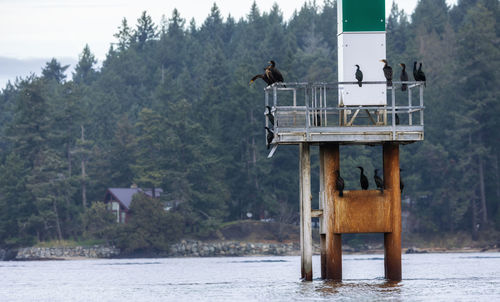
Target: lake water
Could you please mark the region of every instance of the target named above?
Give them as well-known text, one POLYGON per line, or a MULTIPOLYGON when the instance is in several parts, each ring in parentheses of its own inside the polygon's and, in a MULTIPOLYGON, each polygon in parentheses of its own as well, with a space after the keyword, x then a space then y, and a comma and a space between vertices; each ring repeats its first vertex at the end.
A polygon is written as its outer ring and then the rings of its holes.
POLYGON ((0 301, 284 301, 382 301, 500 301, 500 253, 457 253, 453 254, 419 254, 403 255, 403 281, 398 283, 386 282, 383 278, 383 255, 343 255, 343 282, 320 281, 320 267, 318 255, 313 258, 314 282, 300 282, 300 257, 187 258, 51 261, 15 262, 0 262, 0 301))

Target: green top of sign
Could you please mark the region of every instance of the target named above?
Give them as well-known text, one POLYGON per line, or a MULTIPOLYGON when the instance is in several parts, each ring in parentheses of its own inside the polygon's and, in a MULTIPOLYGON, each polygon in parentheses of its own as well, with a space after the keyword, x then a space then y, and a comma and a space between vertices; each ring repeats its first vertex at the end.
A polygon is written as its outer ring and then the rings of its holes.
POLYGON ((375 31, 385 31, 385 0, 342 0, 342 24, 343 32, 375 31))

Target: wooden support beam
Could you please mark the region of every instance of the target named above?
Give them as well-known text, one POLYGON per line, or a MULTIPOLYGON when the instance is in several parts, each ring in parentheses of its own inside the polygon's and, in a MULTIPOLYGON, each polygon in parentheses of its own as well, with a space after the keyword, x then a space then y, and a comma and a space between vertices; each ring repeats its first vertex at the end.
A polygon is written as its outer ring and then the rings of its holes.
POLYGON ((319 153, 319 159, 320 163, 319 168, 320 169, 319 174, 319 208, 322 212, 322 214, 319 218, 319 223, 320 245, 320 257, 321 275, 321 279, 326 279, 326 234, 325 236, 326 228, 326 220, 324 214, 323 216, 323 211, 325 207, 325 194, 324 171, 324 149, 320 144, 319 153))
POLYGON ((387 198, 391 203, 390 209, 391 215, 392 232, 388 232, 384 233, 384 243, 385 255, 384 259, 385 275, 386 279, 397 281, 401 280, 402 276, 401 261, 401 200, 399 166, 399 144, 395 143, 384 143, 383 148, 384 183, 387 191, 386 193, 391 195, 387 198))
POLYGON ((302 161, 302 144, 300 144, 299 147, 299 199, 300 221, 299 226, 300 230, 299 241, 300 245, 301 263, 301 279, 305 278, 304 257, 304 239, 303 241, 304 233, 304 225, 303 221, 304 217, 303 210, 303 184, 302 161))
POLYGON ((379 190, 355 190, 351 191, 344 191, 343 196, 340 198, 336 192, 335 197, 334 211, 335 217, 333 233, 383 233, 392 231, 391 206, 390 196, 391 192, 389 190, 385 190, 383 195, 379 190))
POLYGON ((323 177, 325 193, 324 198, 323 219, 325 219, 325 237, 324 241, 325 245, 325 258, 321 268, 325 270, 325 279, 341 280, 342 276, 342 265, 341 242, 341 234, 334 234, 334 220, 335 188, 336 176, 335 171, 340 169, 339 148, 338 144, 331 143, 322 145, 320 147, 322 154, 322 162, 320 163, 323 167, 323 177))
POLYGON ((301 214, 302 236, 302 248, 303 252, 301 261, 304 272, 303 280, 312 281, 312 239, 311 216, 311 198, 312 200, 311 189, 310 152, 310 147, 308 143, 300 143, 300 152, 301 194, 302 216, 301 214))
POLYGON ((326 279, 326 235, 324 234, 320 234, 320 253, 321 273, 321 279, 326 279))
POLYGON ((311 210, 311 217, 314 218, 321 217, 323 214, 323 210, 321 209, 315 209, 311 210))

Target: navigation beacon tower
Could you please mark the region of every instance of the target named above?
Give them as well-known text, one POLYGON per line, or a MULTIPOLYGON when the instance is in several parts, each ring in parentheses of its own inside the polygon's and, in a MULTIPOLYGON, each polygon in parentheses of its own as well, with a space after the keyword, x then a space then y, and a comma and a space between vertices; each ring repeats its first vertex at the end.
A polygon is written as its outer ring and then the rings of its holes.
MULTIPOLYGON (((399 160, 399 146, 424 140, 423 83, 410 81, 406 82, 393 81, 393 86, 387 86, 380 60, 386 58, 385 0, 338 0, 338 83, 286 83, 286 87, 276 84, 265 88, 265 104, 272 107, 275 122, 273 144, 269 157, 273 155, 279 144, 298 144, 300 152, 300 234, 302 279, 312 281, 312 242, 311 217, 320 217, 321 274, 322 279, 342 280, 342 260, 341 243, 342 233, 384 233, 384 255, 385 277, 390 280, 401 280, 401 202, 399 160), (341 198, 336 190, 336 170, 340 170, 339 145, 382 145, 383 153, 382 160, 385 189, 383 193, 378 190, 345 190, 341 198), (310 145, 319 145, 320 176, 319 209, 312 209, 310 154, 310 145), (360 66, 364 76, 361 88, 355 80, 356 63, 360 66), (401 91, 401 84, 407 84, 407 91, 401 91)), ((266 126, 271 126, 266 118, 266 126)))

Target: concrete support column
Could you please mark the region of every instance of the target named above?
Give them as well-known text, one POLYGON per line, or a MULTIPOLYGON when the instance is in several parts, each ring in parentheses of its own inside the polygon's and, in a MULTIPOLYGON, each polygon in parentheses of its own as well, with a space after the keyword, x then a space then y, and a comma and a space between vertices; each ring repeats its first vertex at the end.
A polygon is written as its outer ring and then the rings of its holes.
POLYGON ((390 194, 385 198, 391 202, 391 226, 392 232, 384 233, 384 243, 385 255, 384 260, 385 274, 385 278, 391 280, 400 281, 402 277, 401 260, 401 234, 402 230, 401 221, 401 201, 399 163, 399 144, 395 143, 384 143, 383 148, 383 156, 384 178, 385 189, 384 194, 390 194))
POLYGON ((324 264, 322 261, 322 270, 325 269, 325 279, 342 280, 342 263, 341 240, 341 233, 336 234, 333 232, 334 228, 334 204, 336 196, 335 188, 336 176, 335 171, 340 169, 339 146, 340 145, 332 143, 320 146, 322 154, 322 162, 320 163, 323 167, 323 176, 325 195, 323 214, 323 218, 325 221, 325 232, 324 241, 325 251, 324 264))
POLYGON ((311 202, 312 198, 311 191, 310 155, 310 147, 308 143, 300 143, 300 170, 301 214, 301 227, 302 231, 301 249, 302 253, 301 261, 301 265, 304 280, 308 281, 312 281, 312 239, 311 216, 311 202))

